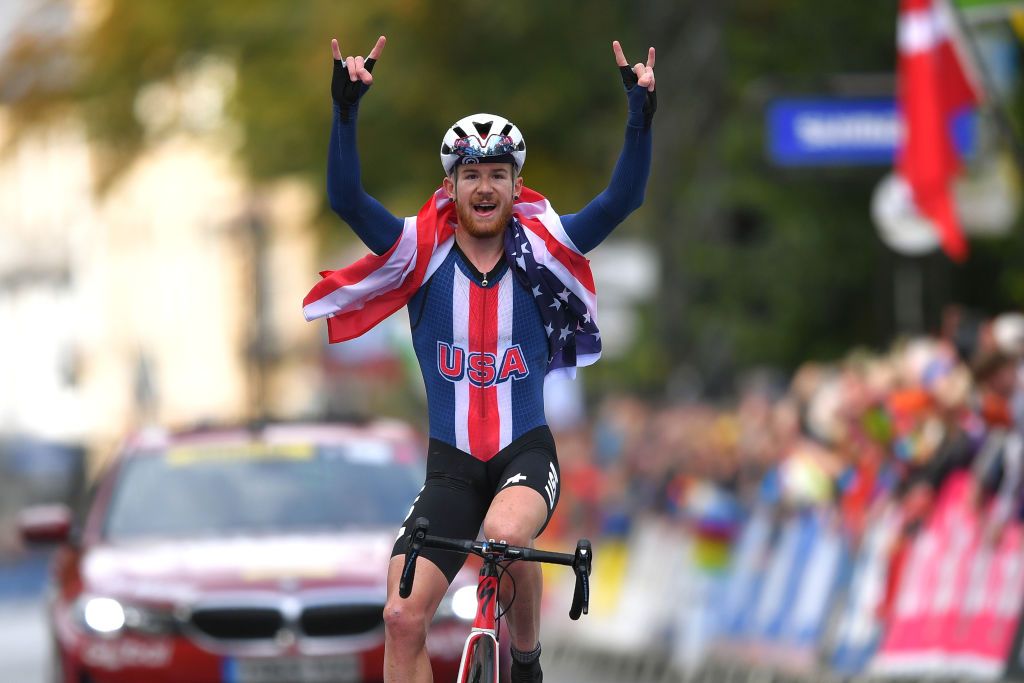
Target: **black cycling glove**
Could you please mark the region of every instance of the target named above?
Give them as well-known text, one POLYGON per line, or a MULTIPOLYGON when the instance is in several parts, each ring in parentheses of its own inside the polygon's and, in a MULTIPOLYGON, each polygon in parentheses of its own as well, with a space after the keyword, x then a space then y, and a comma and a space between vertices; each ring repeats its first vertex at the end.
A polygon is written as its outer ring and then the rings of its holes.
MULTIPOLYGON (((656 91, 647 90, 646 95, 646 100, 642 110, 644 115, 644 128, 650 127, 657 108, 657 102, 656 91)), ((638 84, 638 77, 631 67, 627 66, 619 66, 620 72, 626 90, 629 91, 638 84)))
MULTIPOLYGON (((348 123, 351 111, 355 108, 359 100, 370 87, 359 80, 352 81, 349 77, 345 60, 334 60, 331 90, 334 101, 339 106, 342 122, 348 123)), ((365 69, 371 73, 376 60, 373 58, 367 58, 364 63, 365 69)))

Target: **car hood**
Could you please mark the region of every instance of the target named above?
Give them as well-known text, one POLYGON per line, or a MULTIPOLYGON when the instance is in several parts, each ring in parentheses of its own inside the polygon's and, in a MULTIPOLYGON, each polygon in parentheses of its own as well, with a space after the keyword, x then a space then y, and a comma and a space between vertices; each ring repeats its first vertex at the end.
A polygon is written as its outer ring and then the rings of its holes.
POLYGON ((345 533, 189 540, 157 540, 98 545, 90 548, 82 559, 82 586, 86 592, 161 602, 191 601, 205 594, 247 592, 297 592, 320 589, 348 589, 382 595, 385 589, 387 568, 393 542, 393 532, 383 531, 378 533, 345 533))

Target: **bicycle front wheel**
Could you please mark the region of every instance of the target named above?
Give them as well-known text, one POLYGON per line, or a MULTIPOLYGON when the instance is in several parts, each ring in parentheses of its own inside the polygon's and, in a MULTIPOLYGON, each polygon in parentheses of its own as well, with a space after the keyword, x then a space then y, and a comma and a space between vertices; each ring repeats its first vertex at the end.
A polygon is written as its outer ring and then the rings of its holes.
POLYGON ((467 683, 498 683, 498 665, 497 654, 494 640, 489 637, 482 636, 475 639, 467 656, 468 671, 462 682, 467 683))

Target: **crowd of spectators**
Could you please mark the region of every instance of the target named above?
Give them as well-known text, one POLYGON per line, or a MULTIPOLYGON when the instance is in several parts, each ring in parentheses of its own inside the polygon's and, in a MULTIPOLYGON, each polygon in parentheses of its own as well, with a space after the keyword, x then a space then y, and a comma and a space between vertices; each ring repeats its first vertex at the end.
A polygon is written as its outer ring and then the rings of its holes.
POLYGON ((661 406, 628 395, 610 396, 598 407, 591 427, 558 433, 563 490, 554 529, 594 535, 627 535, 631 522, 651 513, 690 523, 716 522, 727 535, 730 519, 739 525, 744 511, 761 502, 781 511, 808 506, 829 506, 854 544, 881 504, 895 500, 903 505, 907 535, 928 513, 938 490, 953 471, 971 471, 977 504, 987 506, 986 538, 995 539, 1007 522, 1024 517, 1024 315, 1009 312, 986 320, 959 309, 950 309, 939 335, 902 338, 884 352, 856 350, 836 362, 808 362, 798 368, 787 385, 769 381, 749 381, 730 406, 693 401, 661 406))

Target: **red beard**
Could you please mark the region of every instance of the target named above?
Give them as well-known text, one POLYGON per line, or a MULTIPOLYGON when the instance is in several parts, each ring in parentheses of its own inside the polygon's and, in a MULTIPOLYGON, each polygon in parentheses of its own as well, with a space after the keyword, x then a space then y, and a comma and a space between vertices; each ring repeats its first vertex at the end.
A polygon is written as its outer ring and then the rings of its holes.
POLYGON ((459 227, 474 238, 489 238, 501 235, 509 223, 512 216, 512 204, 499 205, 492 216, 482 220, 477 217, 471 202, 456 201, 456 208, 459 221, 459 227))

